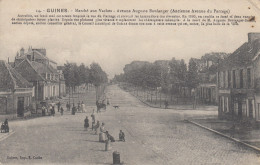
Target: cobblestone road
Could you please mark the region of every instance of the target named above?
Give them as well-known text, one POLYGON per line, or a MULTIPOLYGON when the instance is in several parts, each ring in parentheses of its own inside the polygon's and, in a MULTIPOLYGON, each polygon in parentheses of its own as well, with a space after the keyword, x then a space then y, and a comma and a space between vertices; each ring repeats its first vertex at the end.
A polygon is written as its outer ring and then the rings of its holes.
POLYGON ((112 152, 116 150, 120 152, 122 161, 126 164, 201 164, 236 164, 241 165, 260 164, 260 157, 253 151, 234 142, 203 129, 189 123, 185 123, 183 119, 204 115, 207 116, 217 115, 215 111, 185 110, 170 110, 149 108, 141 103, 135 98, 122 90, 116 86, 109 86, 107 92, 107 97, 109 97, 111 106, 108 107, 106 112, 97 115, 97 119, 106 123, 106 128, 117 140, 120 128, 126 133, 126 142, 114 142, 110 151, 104 151, 105 143, 98 143, 98 137, 91 131, 84 131, 83 126, 83 121, 86 115, 91 115, 88 113, 79 113, 74 116, 67 113, 63 116, 57 115, 54 117, 46 117, 22 121, 16 121, 10 122, 10 125, 15 132, 15 134, 0 142, 0 162, 10 164, 44 164, 48 163, 55 164, 112 164, 112 152), (20 156, 25 157, 42 157, 42 159, 21 159, 20 156), (119 109, 114 109, 112 105, 119 105, 119 109))

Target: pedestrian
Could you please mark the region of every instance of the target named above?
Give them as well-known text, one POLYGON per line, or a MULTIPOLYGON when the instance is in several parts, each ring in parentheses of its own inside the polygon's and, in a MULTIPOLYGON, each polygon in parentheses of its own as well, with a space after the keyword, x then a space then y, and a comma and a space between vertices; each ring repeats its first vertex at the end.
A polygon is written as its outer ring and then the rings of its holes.
POLYGON ((87 115, 84 121, 84 128, 87 130, 89 126, 89 120, 87 115))
POLYGON ((106 135, 105 132, 106 134, 105 126, 104 128, 105 123, 102 123, 100 128, 99 139, 100 142, 104 142, 106 138, 106 136, 104 135, 106 135))
POLYGON ((4 121, 1 126, 1 133, 5 132, 5 128, 4 121))
POLYGON ((78 108, 77 106, 78 111, 80 111, 81 104, 79 100, 78 104, 78 108))
POLYGON ((115 141, 114 137, 109 134, 107 130, 105 133, 107 137, 107 140, 112 142, 116 142, 115 141))
POLYGON ((58 112, 59 112, 61 104, 60 101, 57 103, 58 112))
POLYGON ((9 132, 9 130, 8 119, 5 119, 4 123, 5 131, 5 132, 9 132))
POLYGON ((95 133, 96 135, 99 134, 99 130, 100 124, 98 120, 97 123, 94 127, 95 133))
POLYGON ((230 129, 230 137, 233 138, 234 138, 234 137, 236 130, 236 126, 234 122, 232 126, 230 129))
POLYGON ((81 107, 81 111, 84 112, 85 112, 85 105, 83 101, 82 100, 81 107))
POLYGON ((42 116, 45 116, 45 106, 43 106, 42 109, 42 116))
POLYGON ((107 100, 107 105, 110 105, 108 98, 107 100))
POLYGON ((55 113, 55 108, 53 104, 52 106, 52 114, 54 117, 55 113))
POLYGON ((62 114, 63 116, 63 111, 64 111, 62 106, 60 109, 61 116, 62 114))
POLYGON ((168 102, 169 101, 165 100, 165 109, 169 108, 168 107, 168 102))
POLYGON ((70 106, 68 102, 67 103, 66 105, 67 111, 70 111, 70 106))
POLYGON ((76 109, 76 107, 74 105, 72 108, 72 115, 75 115, 76 109))
POLYGON ((92 120, 92 131, 94 129, 95 121, 95 116, 93 112, 91 116, 92 120))
POLYGON ((119 141, 121 141, 125 142, 125 135, 123 131, 121 130, 120 129, 119 137, 119 141))

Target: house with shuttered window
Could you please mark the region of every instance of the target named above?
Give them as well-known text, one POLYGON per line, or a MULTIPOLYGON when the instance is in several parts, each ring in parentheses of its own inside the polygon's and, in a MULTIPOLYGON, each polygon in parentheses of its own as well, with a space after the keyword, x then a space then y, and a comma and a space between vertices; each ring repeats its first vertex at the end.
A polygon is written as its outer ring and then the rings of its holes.
POLYGON ((218 95, 219 103, 218 112, 219 118, 237 119, 248 120, 253 120, 260 121, 260 33, 248 33, 248 42, 246 42, 236 50, 228 57, 219 64, 218 68, 217 77, 218 95))

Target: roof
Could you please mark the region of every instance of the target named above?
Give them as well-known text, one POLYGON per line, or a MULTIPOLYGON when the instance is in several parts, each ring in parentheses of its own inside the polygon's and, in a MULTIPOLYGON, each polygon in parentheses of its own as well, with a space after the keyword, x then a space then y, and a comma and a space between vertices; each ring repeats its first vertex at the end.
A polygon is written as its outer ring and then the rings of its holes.
POLYGON ((35 68, 33 67, 31 62, 27 59, 24 60, 17 65, 15 66, 15 70, 21 74, 21 75, 27 79, 27 81, 42 81, 46 80, 41 76, 41 74, 37 72, 35 68))
POLYGON ((41 74, 42 73, 55 73, 55 71, 51 66, 37 62, 33 61, 30 62, 32 66, 37 72, 41 74))
POLYGON ((252 43, 248 42, 245 43, 236 50, 229 56, 219 64, 219 70, 224 70, 236 67, 247 66, 252 65, 252 63, 256 60, 259 55, 260 51, 260 39, 256 39, 258 40, 254 40, 252 43))
POLYGON ((1 59, 0 64, 0 89, 5 90, 9 89, 24 88, 31 88, 32 86, 32 84, 30 83, 25 79, 13 68, 9 65, 3 61, 1 59))

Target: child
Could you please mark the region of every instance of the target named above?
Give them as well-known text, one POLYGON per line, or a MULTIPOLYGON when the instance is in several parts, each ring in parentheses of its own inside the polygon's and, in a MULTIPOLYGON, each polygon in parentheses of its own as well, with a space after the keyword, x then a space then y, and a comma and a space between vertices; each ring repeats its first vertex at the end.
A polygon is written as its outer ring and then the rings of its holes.
POLYGON ((125 142, 125 135, 123 131, 121 130, 120 129, 119 137, 119 141, 121 141, 125 142))

